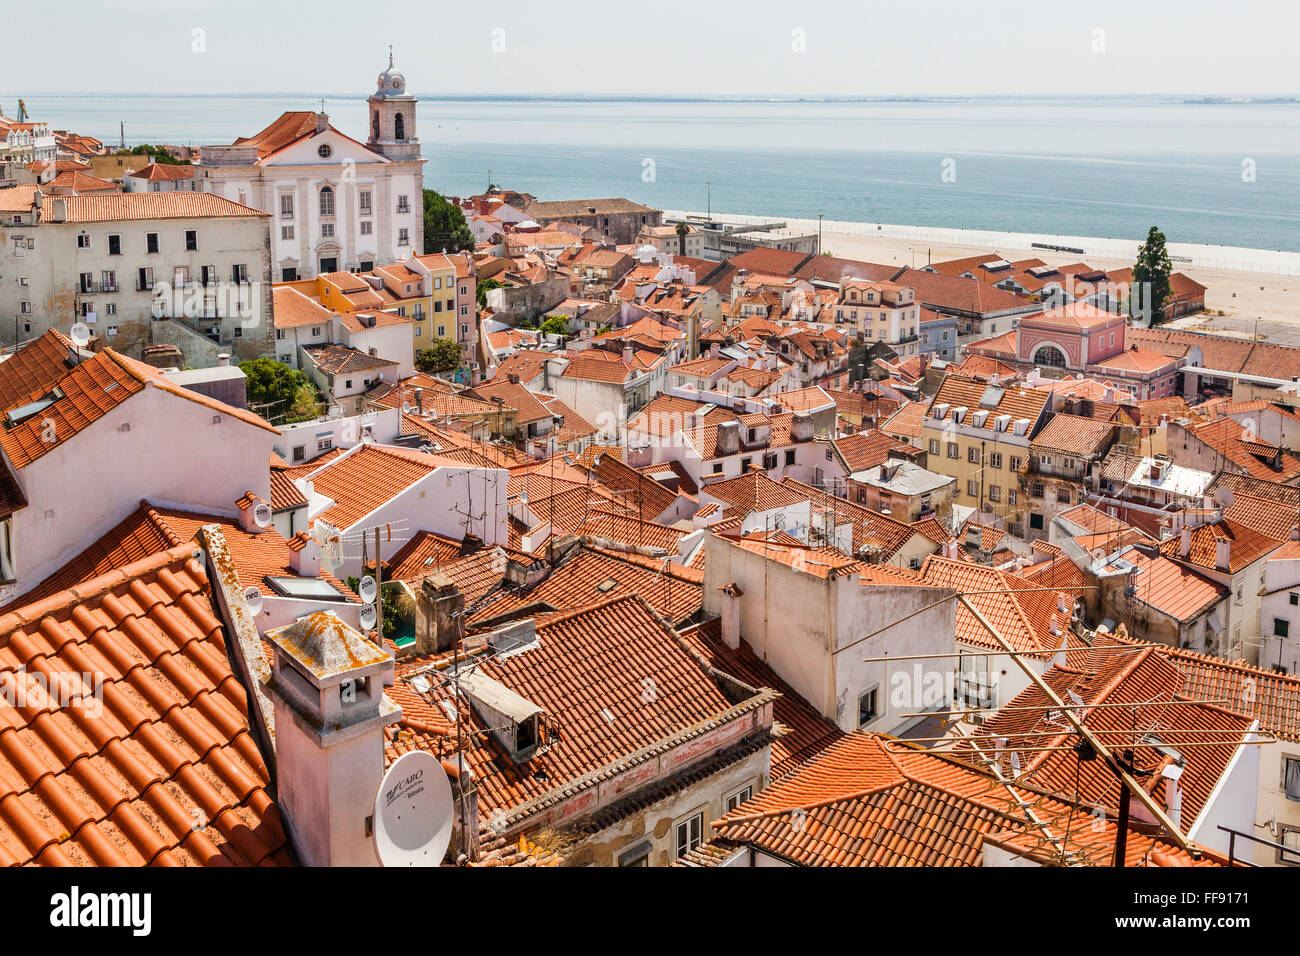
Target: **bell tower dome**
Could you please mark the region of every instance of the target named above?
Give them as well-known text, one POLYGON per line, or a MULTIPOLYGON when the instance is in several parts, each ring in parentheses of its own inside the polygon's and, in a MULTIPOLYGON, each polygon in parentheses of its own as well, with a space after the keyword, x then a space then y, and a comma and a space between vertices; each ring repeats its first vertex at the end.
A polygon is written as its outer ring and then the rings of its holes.
POLYGON ((420 150, 416 121, 416 109, 417 99, 406 91, 406 81, 404 75, 394 67, 391 44, 388 68, 378 76, 376 91, 368 98, 370 131, 367 145, 388 158, 395 160, 420 159, 420 150))

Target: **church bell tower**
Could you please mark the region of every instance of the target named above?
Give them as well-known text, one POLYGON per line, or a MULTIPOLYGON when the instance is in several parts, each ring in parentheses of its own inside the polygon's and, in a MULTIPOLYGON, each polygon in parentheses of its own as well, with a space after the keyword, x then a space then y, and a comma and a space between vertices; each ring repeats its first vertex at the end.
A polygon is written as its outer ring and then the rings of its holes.
POLYGON ((405 76, 394 68, 391 45, 388 68, 378 76, 376 91, 368 98, 370 131, 367 145, 391 160, 420 160, 420 147, 416 124, 416 97, 406 92, 405 76))

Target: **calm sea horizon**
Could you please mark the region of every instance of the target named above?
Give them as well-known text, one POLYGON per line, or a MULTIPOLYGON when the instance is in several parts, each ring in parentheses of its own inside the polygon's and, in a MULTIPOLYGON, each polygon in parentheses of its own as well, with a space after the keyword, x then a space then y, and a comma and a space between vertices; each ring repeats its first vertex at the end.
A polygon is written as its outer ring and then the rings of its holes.
MULTIPOLYGON (((421 97, 418 122, 428 186, 451 196, 478 193, 490 182, 548 199, 623 196, 660 208, 764 215, 939 227, 1140 239, 1155 224, 1173 241, 1300 252, 1300 103, 1193 104, 1173 97, 998 97, 907 100, 750 100, 625 98, 421 97)), ((126 143, 224 144, 261 130, 285 110, 320 109, 321 98, 302 94, 188 95, 0 92, 0 107, 11 117, 21 94, 32 117, 116 144, 124 122, 126 143)), ((362 140, 367 128, 365 93, 324 96, 333 126, 362 140)))

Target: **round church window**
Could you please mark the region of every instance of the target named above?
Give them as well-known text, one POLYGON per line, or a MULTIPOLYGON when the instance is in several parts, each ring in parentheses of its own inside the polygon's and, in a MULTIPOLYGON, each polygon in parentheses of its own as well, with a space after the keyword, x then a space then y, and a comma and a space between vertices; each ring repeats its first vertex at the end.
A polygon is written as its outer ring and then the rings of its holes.
POLYGON ((328 159, 332 154, 332 147, 328 144, 322 144, 318 149, 318 155, 323 159, 328 159))

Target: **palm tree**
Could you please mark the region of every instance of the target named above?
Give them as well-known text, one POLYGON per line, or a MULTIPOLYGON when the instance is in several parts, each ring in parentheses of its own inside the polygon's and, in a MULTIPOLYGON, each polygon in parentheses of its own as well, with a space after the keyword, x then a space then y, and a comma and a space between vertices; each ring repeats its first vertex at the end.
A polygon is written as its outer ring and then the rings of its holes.
POLYGON ((676 227, 676 231, 679 241, 679 255, 686 256, 686 238, 690 231, 690 227, 684 222, 679 222, 676 227))

